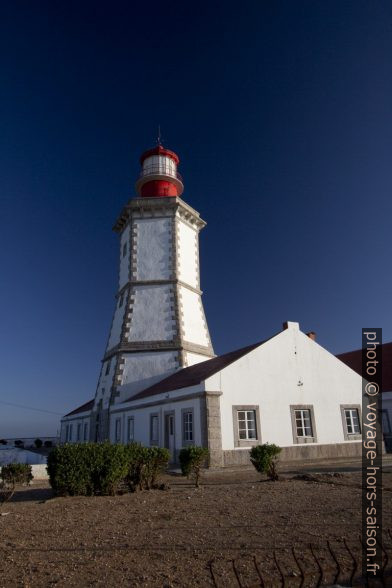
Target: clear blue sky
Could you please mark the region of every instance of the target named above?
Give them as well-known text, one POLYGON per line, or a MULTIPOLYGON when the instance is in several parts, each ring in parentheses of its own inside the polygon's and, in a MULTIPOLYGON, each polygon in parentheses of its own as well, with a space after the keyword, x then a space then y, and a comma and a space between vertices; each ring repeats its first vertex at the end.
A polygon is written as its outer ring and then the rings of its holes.
POLYGON ((216 2, 128 2, 33 1, 3 2, 0 11, 0 205, 1 329, 0 436, 57 434, 57 416, 11 407, 4 401, 64 414, 93 396, 114 306, 118 263, 117 236, 110 230, 124 203, 133 195, 141 151, 154 145, 157 126, 160 122, 165 145, 179 153, 185 184, 184 199, 197 209, 208 224, 201 236, 201 272, 204 303, 215 350, 219 354, 266 338, 279 331, 284 320, 299 321, 302 331, 316 330, 319 342, 334 354, 361 347, 361 327, 383 326, 385 342, 392 339, 391 205, 392 183, 392 6, 389 1, 331 0, 216 2))

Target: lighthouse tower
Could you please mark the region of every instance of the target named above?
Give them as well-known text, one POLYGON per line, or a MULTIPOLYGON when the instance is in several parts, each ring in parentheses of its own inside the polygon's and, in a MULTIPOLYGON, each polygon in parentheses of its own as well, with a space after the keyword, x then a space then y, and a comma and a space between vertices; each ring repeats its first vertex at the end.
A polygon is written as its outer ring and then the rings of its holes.
POLYGON ((206 224, 195 210, 180 198, 184 189, 183 181, 177 170, 179 159, 176 153, 159 145, 143 154, 140 159, 141 171, 136 184, 137 197, 130 200, 122 211, 113 228, 120 238, 119 282, 115 308, 91 417, 90 439, 101 440, 108 436, 108 422, 109 408, 116 404, 124 402, 137 393, 177 370, 205 360, 214 356, 201 298, 199 263, 199 232, 206 224))

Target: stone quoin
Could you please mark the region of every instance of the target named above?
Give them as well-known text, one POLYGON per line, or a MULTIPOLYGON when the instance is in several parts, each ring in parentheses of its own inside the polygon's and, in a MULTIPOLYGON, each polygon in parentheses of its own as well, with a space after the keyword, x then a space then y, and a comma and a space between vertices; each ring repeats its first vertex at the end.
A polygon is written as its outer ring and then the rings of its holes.
POLYGON ((141 172, 136 184, 136 196, 125 205, 113 228, 119 236, 119 280, 114 313, 94 399, 69 412, 61 421, 61 442, 110 441, 116 443, 137 442, 168 447, 174 463, 182 447, 192 444, 208 447, 210 454, 210 466, 218 467, 235 464, 249 464, 249 449, 254 445, 267 442, 283 446, 282 459, 293 459, 360 455, 361 445, 360 409, 362 402, 361 377, 317 343, 315 332, 303 334, 296 322, 285 322, 282 331, 265 341, 215 357, 201 299, 199 260, 199 232, 206 224, 194 209, 182 199, 184 184, 178 171, 179 159, 176 153, 159 145, 141 155, 141 172))

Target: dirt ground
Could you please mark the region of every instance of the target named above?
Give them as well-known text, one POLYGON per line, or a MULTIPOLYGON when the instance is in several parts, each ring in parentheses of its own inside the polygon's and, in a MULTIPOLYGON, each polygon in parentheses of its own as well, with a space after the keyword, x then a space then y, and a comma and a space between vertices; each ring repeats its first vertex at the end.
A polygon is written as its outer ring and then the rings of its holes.
MULTIPOLYGON (((342 575, 349 577, 360 557, 361 504, 360 473, 314 475, 314 479, 294 479, 290 473, 277 482, 265 481, 253 469, 218 473, 208 472, 201 488, 195 489, 187 480, 175 475, 165 477, 171 488, 111 497, 85 497, 53 498, 48 484, 43 482, 17 492, 11 502, 4 504, 0 518, 0 588, 25 587, 87 587, 91 586, 162 587, 194 586, 227 588, 260 586, 262 577, 266 587, 281 586, 281 574, 286 578, 284 586, 301 586, 301 568, 305 577, 303 587, 315 586, 320 575, 319 563, 323 571, 325 585, 331 585, 340 566, 342 575), (332 550, 328 552, 327 539, 332 550)), ((383 476, 383 526, 385 533, 385 548, 392 563, 392 537, 386 531, 392 528, 392 472, 383 476)))

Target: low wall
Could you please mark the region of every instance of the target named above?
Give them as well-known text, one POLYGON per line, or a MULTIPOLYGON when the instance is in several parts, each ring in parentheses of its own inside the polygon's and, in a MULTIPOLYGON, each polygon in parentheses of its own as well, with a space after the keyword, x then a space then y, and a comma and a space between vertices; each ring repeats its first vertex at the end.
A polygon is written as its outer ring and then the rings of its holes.
MULTIPOLYGON (((313 460, 316 459, 326 459, 348 457, 361 457, 362 444, 361 441, 348 443, 319 445, 313 444, 306 444, 287 447, 283 447, 279 457, 280 461, 284 462, 313 460)), ((235 450, 223 450, 223 466, 244 465, 250 465, 250 449, 237 449, 235 450)))

